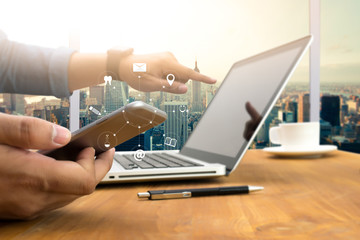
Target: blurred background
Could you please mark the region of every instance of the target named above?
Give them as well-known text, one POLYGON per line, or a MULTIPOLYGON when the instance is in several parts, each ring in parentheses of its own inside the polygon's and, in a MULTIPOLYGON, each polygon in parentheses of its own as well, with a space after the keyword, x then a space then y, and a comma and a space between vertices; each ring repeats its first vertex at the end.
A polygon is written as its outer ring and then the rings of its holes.
MULTIPOLYGON (((80 90, 79 117, 79 127, 84 126, 128 103, 140 99, 169 113, 169 119, 163 124, 117 147, 118 150, 133 150, 139 148, 146 150, 180 149, 191 134, 229 69, 234 62, 309 34, 309 1, 299 0, 217 0, 209 1, 201 0, 147 1, 143 0, 131 1, 120 0, 104 1, 15 1, 0 2, 0 27, 11 40, 39 46, 55 48, 62 46, 69 47, 69 41, 75 37, 79 40, 80 52, 105 52, 110 48, 116 46, 133 47, 136 54, 172 51, 180 63, 217 79, 217 85, 208 85, 190 81, 187 83, 189 91, 182 95, 169 94, 161 92, 146 93, 138 92, 122 82, 115 82, 110 86, 103 83, 92 87, 80 90), (163 143, 166 136, 178 140, 175 147, 163 143), (98 116, 91 109, 97 109, 102 115, 98 116)), ((321 144, 336 144, 341 150, 360 152, 360 118, 359 113, 360 91, 360 29, 357 25, 360 21, 360 2, 355 0, 322 0, 320 15, 321 26, 320 87, 321 95, 320 100, 321 144)), ((251 147, 262 148, 270 145, 268 133, 269 128, 283 122, 309 122, 309 56, 305 55, 286 88, 262 127, 251 147)), ((69 108, 70 102, 68 98, 58 99, 51 96, 36 96, 0 93, 0 112, 39 117, 69 128, 69 108)))

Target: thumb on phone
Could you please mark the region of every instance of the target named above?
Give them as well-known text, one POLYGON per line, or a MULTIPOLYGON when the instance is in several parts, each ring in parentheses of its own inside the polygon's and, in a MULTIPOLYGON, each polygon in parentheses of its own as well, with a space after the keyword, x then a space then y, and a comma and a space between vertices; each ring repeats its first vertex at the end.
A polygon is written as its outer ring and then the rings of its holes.
POLYGON ((71 132, 67 129, 58 125, 48 122, 44 120, 32 117, 20 116, 16 116, 5 114, 0 114, 0 144, 4 144, 21 148, 26 149, 51 149, 58 148, 62 146, 67 144, 71 138, 71 132))

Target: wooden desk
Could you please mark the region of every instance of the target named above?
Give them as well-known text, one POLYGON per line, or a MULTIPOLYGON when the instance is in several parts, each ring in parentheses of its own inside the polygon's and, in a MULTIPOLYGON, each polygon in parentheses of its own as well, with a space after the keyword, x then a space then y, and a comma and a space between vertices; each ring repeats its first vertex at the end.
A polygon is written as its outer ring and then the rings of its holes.
POLYGON ((84 197, 63 208, 35 220, 22 222, 0 222, 0 239, 124 239, 292 239, 360 239, 360 155, 338 151, 323 158, 297 160, 277 159, 259 150, 250 150, 246 155, 236 171, 229 177, 223 177, 213 180, 125 184, 100 187, 92 195, 84 197), (151 189, 167 189, 242 185, 244 184, 265 186, 264 191, 248 195, 219 196, 157 201, 138 200, 137 193, 151 189))

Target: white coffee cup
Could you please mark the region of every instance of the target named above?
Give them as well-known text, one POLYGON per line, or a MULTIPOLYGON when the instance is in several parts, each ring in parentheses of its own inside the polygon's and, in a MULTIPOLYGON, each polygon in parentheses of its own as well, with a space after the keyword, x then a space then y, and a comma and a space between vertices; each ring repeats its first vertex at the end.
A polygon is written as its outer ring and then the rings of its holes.
POLYGON ((278 125, 280 126, 271 128, 269 133, 270 137, 270 141, 275 144, 280 144, 286 150, 296 150, 311 149, 320 145, 320 126, 319 122, 304 122, 302 123, 283 123, 278 125))

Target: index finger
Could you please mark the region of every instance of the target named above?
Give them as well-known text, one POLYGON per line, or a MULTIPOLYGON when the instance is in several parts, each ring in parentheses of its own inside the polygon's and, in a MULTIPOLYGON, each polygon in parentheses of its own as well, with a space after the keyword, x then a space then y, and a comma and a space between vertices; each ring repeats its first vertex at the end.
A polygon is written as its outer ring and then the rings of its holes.
POLYGON ((191 79, 197 81, 199 81, 205 83, 212 84, 216 83, 217 80, 205 75, 195 71, 192 69, 184 66, 178 63, 175 63, 175 67, 182 76, 180 77, 186 79, 191 79))
POLYGON ((246 105, 245 106, 247 111, 251 117, 252 119, 256 120, 260 118, 261 117, 259 113, 257 111, 251 104, 250 102, 246 102, 246 105))

